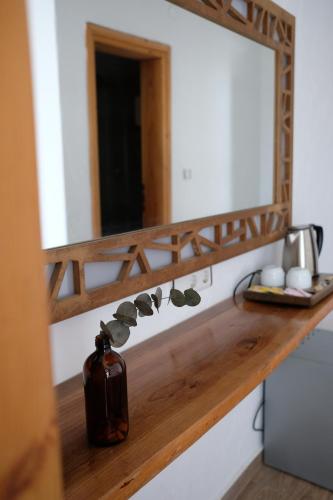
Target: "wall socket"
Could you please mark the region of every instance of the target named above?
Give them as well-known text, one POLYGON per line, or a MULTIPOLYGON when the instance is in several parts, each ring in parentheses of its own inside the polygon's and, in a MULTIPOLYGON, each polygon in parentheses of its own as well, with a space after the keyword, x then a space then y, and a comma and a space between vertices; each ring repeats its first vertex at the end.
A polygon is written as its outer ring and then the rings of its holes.
POLYGON ((176 289, 183 291, 189 288, 193 288, 198 291, 203 290, 212 286, 212 267, 209 267, 202 269, 188 275, 178 278, 174 280, 174 285, 176 289))

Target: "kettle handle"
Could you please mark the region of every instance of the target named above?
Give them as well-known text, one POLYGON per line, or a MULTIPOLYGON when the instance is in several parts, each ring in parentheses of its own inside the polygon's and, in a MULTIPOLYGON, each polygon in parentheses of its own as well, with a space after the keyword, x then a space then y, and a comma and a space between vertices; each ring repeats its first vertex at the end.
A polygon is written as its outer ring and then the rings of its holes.
POLYGON ((317 240, 318 254, 319 256, 320 254, 322 249, 323 243, 323 228, 320 226, 314 224, 312 225, 316 233, 317 240))

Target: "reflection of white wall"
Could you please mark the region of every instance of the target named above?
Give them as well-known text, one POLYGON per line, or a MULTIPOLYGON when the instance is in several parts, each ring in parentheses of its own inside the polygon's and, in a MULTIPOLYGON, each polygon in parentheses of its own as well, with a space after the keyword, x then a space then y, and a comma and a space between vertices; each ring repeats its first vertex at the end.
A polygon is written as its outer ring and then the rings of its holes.
POLYGON ((270 49, 254 43, 242 46, 239 51, 234 53, 232 73, 231 113, 232 141, 231 145, 232 197, 232 210, 248 208, 272 203, 273 183, 273 155, 274 119, 274 52, 270 49))
MULTIPOLYGON (((171 127, 172 157, 172 222, 225 212, 238 208, 259 205, 261 200, 258 194, 260 128, 254 129, 251 123, 253 116, 261 117, 261 99, 257 84, 267 75, 256 74, 260 69, 258 62, 264 49, 273 60, 273 53, 250 41, 181 9, 172 6, 163 0, 132 2, 116 0, 93 2, 78 0, 58 0, 56 4, 59 53, 60 76, 68 222, 68 230, 71 242, 92 237, 88 136, 85 28, 87 21, 168 44, 172 49, 172 123, 171 127), (253 185, 252 189, 232 200, 232 170, 238 164, 248 172, 246 186, 253 185), (233 110, 232 103, 235 99, 238 115, 237 127, 231 128, 233 110), (243 134, 235 133, 239 123, 247 123, 243 134), (183 179, 183 169, 191 169, 191 179, 183 179), (234 85, 233 71, 240 72, 238 86, 234 85), (249 133, 251 137, 254 131, 255 135, 245 146, 243 139, 249 133), (235 151, 236 163, 232 163, 232 156, 235 151), (238 105, 241 98, 243 105, 238 105), (233 64, 236 58, 238 65, 233 64)), ((267 134, 273 135, 273 130, 266 124, 267 134)))
POLYGON ((196 17, 187 16, 179 21, 185 26, 186 35, 173 46, 172 58, 174 67, 180 67, 182 72, 173 85, 172 160, 172 217, 174 222, 230 211, 231 196, 230 183, 230 106, 231 58, 228 49, 236 42, 229 32, 220 30, 216 26, 205 21, 198 22, 196 17), (185 168, 191 169, 191 180, 184 180, 182 173, 185 168), (195 37, 189 35, 196 32, 195 37))
POLYGON ((259 170, 260 166, 259 159, 260 112, 258 112, 260 95, 260 90, 258 86, 260 79, 258 73, 259 68, 257 52, 249 54, 245 46, 240 53, 236 54, 233 71, 231 105, 232 109, 231 118, 232 134, 233 140, 231 146, 232 154, 232 187, 234 204, 232 209, 243 208, 247 208, 255 206, 253 202, 257 197, 259 170))
POLYGON ((36 132, 36 146, 38 162, 39 192, 39 198, 41 221, 42 242, 44 248, 67 244, 66 209, 64 191, 64 178, 61 127, 60 102, 55 19, 55 11, 53 2, 40 0, 28 0, 27 9, 30 33, 30 47, 33 81, 34 105, 36 132))
POLYGON ((260 157, 259 161, 260 169, 258 178, 259 184, 259 201, 258 205, 265 205, 273 202, 274 176, 274 132, 275 110, 275 54, 271 58, 271 51, 267 49, 260 51, 260 58, 258 75, 260 75, 260 133, 259 138, 260 157))

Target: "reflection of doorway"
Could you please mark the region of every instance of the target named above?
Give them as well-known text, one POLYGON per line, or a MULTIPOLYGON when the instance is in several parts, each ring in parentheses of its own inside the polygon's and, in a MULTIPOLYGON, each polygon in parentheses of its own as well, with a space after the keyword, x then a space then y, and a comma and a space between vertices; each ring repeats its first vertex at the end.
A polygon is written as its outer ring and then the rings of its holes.
POLYGON ((87 29, 89 110, 90 114, 92 202, 94 233, 95 237, 163 224, 170 223, 170 50, 167 46, 89 24, 87 29))
POLYGON ((144 201, 141 168, 141 135, 140 112, 140 65, 138 61, 120 57, 101 52, 95 52, 96 73, 97 110, 99 165, 101 235, 104 236, 142 228, 144 201))

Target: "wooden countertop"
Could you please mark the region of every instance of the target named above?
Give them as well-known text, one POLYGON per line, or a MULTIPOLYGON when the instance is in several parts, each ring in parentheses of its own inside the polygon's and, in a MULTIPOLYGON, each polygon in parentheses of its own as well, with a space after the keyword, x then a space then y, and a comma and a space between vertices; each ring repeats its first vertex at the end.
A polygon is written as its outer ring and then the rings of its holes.
POLYGON ((127 498, 152 478, 201 436, 233 408, 251 391, 259 384, 297 347, 299 343, 333 308, 333 294, 312 309, 308 309, 241 301, 237 308, 230 299, 223 302, 153 338, 146 341, 124 353, 128 372, 130 428, 129 436, 124 443, 108 448, 90 448, 86 442, 83 392, 81 375, 58 386, 60 427, 62 436, 65 492, 66 498, 91 500, 102 497, 115 499, 127 498))

